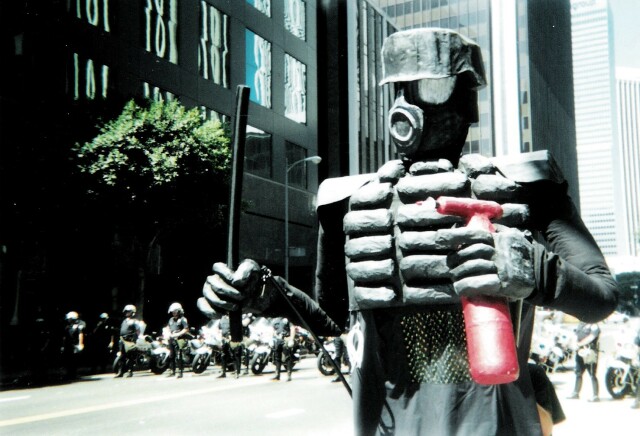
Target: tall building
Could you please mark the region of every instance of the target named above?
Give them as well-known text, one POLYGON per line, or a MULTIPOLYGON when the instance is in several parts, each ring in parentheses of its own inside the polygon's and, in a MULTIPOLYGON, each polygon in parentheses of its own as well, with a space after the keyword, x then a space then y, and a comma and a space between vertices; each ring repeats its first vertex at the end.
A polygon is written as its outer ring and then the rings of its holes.
POLYGON ((573 66, 579 177, 582 218, 605 255, 628 255, 628 243, 622 230, 624 226, 620 158, 618 148, 615 93, 614 52, 613 47, 612 17, 607 0, 571 0, 572 22, 573 66))
POLYGON ((628 242, 628 255, 633 256, 640 256, 640 122, 640 69, 617 68, 616 73, 616 94, 618 121, 618 136, 620 151, 621 172, 623 181, 623 198, 625 210, 623 233, 623 242, 628 242))
POLYGON ((140 278, 137 271, 128 271, 126 280, 104 272, 105 280, 95 280, 96 269, 121 243, 122 230, 106 231, 115 221, 117 214, 95 224, 93 237, 79 238, 80 227, 89 232, 90 222, 73 224, 75 217, 65 217, 64 199, 56 205, 55 177, 70 168, 53 168, 45 163, 47 156, 72 147, 73 134, 93 127, 72 124, 78 112, 116 108, 110 115, 120 112, 128 99, 178 100, 188 108, 200 108, 203 117, 230 120, 234 113, 236 86, 244 83, 251 87, 248 120, 240 255, 269 265, 280 275, 284 268, 284 221, 285 175, 288 171, 289 199, 290 261, 292 282, 310 290, 315 262, 316 228, 314 208, 319 168, 313 164, 286 166, 318 154, 318 131, 317 6, 315 0, 262 1, 190 0, 138 1, 120 0, 34 1, 1 2, 0 9, 0 54, 3 66, 0 81, 0 179, 1 183, 0 274, 2 320, 10 319, 20 291, 24 300, 40 301, 52 309, 69 301, 80 301, 84 312, 119 310, 125 302, 136 302, 141 285, 146 288, 144 304, 163 306, 179 292, 183 302, 195 301, 213 260, 212 253, 227 245, 224 233, 180 241, 182 248, 170 247, 162 237, 155 240, 153 250, 154 275, 140 278), (41 163, 47 173, 25 173, 17 162, 41 163), (203 264, 201 273, 192 273, 196 266, 186 258, 203 264), (90 287, 96 298, 82 298, 90 287), (187 270, 169 270, 178 263, 187 270), (44 289, 65 290, 58 294, 44 289))
POLYGON ((379 57, 382 40, 396 29, 383 14, 365 0, 291 0, 274 2, 254 0, 168 0, 160 1, 92 0, 35 2, 25 1, 0 2, 0 138, 0 315, 3 331, 8 319, 20 326, 40 306, 54 315, 73 303, 73 310, 88 313, 119 310, 126 303, 141 301, 148 322, 164 321, 165 303, 179 295, 183 303, 192 305, 201 292, 202 280, 226 244, 225 234, 190 235, 171 246, 164 237, 157 238, 142 263, 153 264, 153 274, 142 275, 123 249, 133 237, 115 222, 127 220, 116 213, 99 216, 99 221, 69 215, 57 189, 60 174, 70 171, 68 158, 63 157, 81 132, 95 136, 94 119, 77 116, 96 110, 113 118, 129 99, 179 100, 186 108, 199 108, 203 117, 230 121, 234 114, 236 86, 243 83, 250 86, 239 256, 254 259, 282 275, 288 251, 290 282, 308 292, 313 286, 317 237, 315 199, 318 183, 324 178, 374 171, 396 153, 387 133, 386 113, 390 103, 390 91, 377 85, 381 77, 379 57), (323 158, 319 165, 302 161, 317 154, 323 158), (285 248, 285 220, 288 218, 289 246, 285 248), (285 193, 289 204, 289 215, 285 214, 285 193), (47 171, 24 171, 26 166, 47 171), (93 298, 84 298, 89 288, 93 298))
POLYGON ((580 202, 576 160, 576 142, 574 126, 573 87, 571 48, 571 21, 569 0, 519 0, 515 2, 495 0, 425 0, 421 1, 377 0, 375 1, 399 28, 409 28, 430 26, 454 29, 476 41, 481 46, 489 85, 479 93, 480 120, 470 130, 464 152, 482 154, 486 156, 502 156, 540 150, 551 150, 569 184, 569 192, 577 206, 580 202))

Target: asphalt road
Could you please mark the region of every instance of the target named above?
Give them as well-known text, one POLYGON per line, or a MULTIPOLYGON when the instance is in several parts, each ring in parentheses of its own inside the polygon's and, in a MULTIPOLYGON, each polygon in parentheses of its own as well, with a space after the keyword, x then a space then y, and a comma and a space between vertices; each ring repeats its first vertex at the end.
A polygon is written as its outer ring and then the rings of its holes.
POLYGON ((292 382, 272 381, 272 366, 261 376, 250 375, 217 379, 217 371, 209 370, 199 376, 186 371, 184 378, 179 379, 138 372, 131 378, 114 379, 112 374, 86 377, 80 381, 64 385, 0 392, 0 434, 21 435, 104 435, 125 434, 148 435, 202 435, 206 434, 227 435, 352 435, 351 401, 346 389, 339 383, 331 383, 332 378, 321 376, 315 365, 315 359, 311 357, 300 362, 294 372, 292 382))
MULTIPOLYGON (((161 435, 278 435, 352 435, 351 400, 341 383, 330 383, 331 377, 323 377, 315 367, 315 358, 301 360, 294 373, 292 382, 272 382, 272 366, 261 376, 243 376, 239 379, 216 379, 217 371, 209 370, 200 376, 186 372, 184 379, 178 379, 137 372, 133 378, 113 379, 112 374, 88 377, 72 384, 0 392, 0 435, 111 435, 116 434, 161 435)), ((609 436, 636 434, 640 426, 640 410, 630 410, 632 399, 612 400, 604 386, 605 361, 600 366, 600 403, 590 403, 585 400, 591 396, 591 384, 585 375, 581 400, 566 400, 573 388, 574 376, 571 370, 550 375, 568 419, 554 428, 554 436, 597 435, 609 436)))

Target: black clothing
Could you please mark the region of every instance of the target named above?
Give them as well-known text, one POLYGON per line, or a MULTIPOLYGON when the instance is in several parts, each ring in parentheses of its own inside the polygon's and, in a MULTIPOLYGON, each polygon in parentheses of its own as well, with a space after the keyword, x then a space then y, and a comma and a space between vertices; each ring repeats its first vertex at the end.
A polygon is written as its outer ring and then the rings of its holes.
POLYGON ((120 370, 117 375, 121 376, 128 371, 131 375, 133 371, 133 364, 135 360, 136 354, 138 351, 136 347, 126 347, 124 341, 135 343, 141 333, 141 328, 138 320, 131 318, 125 318, 121 324, 120 331, 119 350, 120 354, 124 360, 120 370))
POLYGON ((94 370, 98 371, 105 368, 113 362, 113 350, 108 347, 114 341, 117 334, 117 330, 110 317, 106 319, 100 319, 92 331, 88 341, 87 346, 92 362, 94 370))
POLYGON ((63 365, 68 379, 75 379, 77 376, 77 370, 79 363, 82 350, 79 348, 80 340, 80 336, 85 334, 86 325, 83 321, 78 319, 73 322, 66 325, 63 338, 63 346, 62 355, 63 365))
POLYGON ((120 333, 121 337, 128 341, 136 341, 138 336, 141 334, 141 329, 138 320, 131 318, 126 318, 121 322, 120 333))
POLYGON ((274 329, 274 364, 276 368, 276 379, 279 379, 282 365, 284 361, 289 381, 291 378, 293 363, 293 354, 295 351, 295 343, 294 338, 290 337, 292 325, 286 317, 279 317, 272 320, 272 325, 274 329), (289 344, 293 341, 293 345, 289 344))
POLYGON ((563 410, 552 383, 549 379, 546 372, 543 367, 534 363, 529 363, 528 368, 537 403, 550 413, 554 424, 558 424, 566 419, 563 410))
POLYGON ((600 330, 597 324, 590 324, 581 322, 576 329, 576 334, 578 343, 591 335, 595 336, 592 341, 580 347, 575 356, 575 369, 576 379, 574 389, 572 396, 578 397, 582 387, 582 377, 586 369, 590 377, 592 384, 593 399, 599 397, 599 388, 597 376, 598 356, 598 346, 600 330), (585 351, 592 351, 595 355, 595 361, 590 362, 586 362, 582 354, 585 351))
MULTIPOLYGON (((521 315, 520 335, 517 339, 520 377, 511 384, 485 386, 476 384, 465 375, 464 363, 457 365, 458 352, 466 348, 463 330, 459 330, 461 316, 459 303, 439 303, 409 306, 394 302, 396 307, 366 310, 349 303, 344 247, 346 239, 343 229, 343 217, 348 208, 349 192, 319 206, 318 215, 321 225, 319 240, 316 296, 332 317, 342 319, 348 308, 355 311, 352 327, 357 322, 364 338, 362 362, 352 372, 355 423, 356 433, 364 435, 383 434, 532 435, 541 434, 532 381, 526 366, 530 347, 535 304, 564 311, 586 321, 600 320, 615 308, 617 297, 616 285, 596 244, 582 222, 566 191, 566 184, 547 179, 534 183, 522 183, 523 195, 530 209, 528 228, 538 242, 534 247, 534 269, 536 286, 533 292, 524 302, 521 315), (426 380, 416 379, 412 362, 427 346, 442 338, 442 344, 455 344, 454 352, 443 347, 441 366, 437 361, 429 363, 436 373, 425 375, 426 380), (437 334, 425 338, 418 332, 438 326, 437 334), (416 334, 404 331, 407 324, 414 328, 416 334)), ((364 176, 357 176, 360 186, 366 183, 364 176)), ((334 182, 333 187, 345 184, 341 179, 334 182)), ((512 314, 517 310, 517 304, 511 304, 512 314)))

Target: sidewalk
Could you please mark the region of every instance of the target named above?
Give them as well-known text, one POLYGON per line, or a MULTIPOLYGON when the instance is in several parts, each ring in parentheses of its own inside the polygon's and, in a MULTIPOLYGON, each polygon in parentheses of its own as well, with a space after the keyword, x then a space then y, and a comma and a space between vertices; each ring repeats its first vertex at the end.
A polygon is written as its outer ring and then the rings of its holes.
POLYGON ((633 401, 632 397, 626 397, 620 400, 613 400, 605 388, 604 375, 607 365, 602 365, 598 370, 600 401, 592 403, 586 400, 592 396, 592 386, 587 373, 583 374, 583 385, 580 399, 574 400, 567 399, 574 389, 575 376, 572 370, 550 374, 550 378, 553 383, 567 418, 565 422, 561 423, 554 427, 553 436, 573 436, 577 435, 586 436, 637 434, 640 424, 640 410, 635 410, 630 408, 633 401))

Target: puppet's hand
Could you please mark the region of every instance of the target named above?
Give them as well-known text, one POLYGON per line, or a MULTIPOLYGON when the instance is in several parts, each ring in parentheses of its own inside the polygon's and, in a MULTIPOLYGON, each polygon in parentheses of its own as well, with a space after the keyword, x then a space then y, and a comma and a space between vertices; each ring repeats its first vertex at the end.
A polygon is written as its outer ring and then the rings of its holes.
MULTIPOLYGON (((473 243, 469 245, 462 245, 460 249, 448 256, 447 262, 451 270, 451 275, 456 293, 464 297, 471 297, 479 295, 486 295, 504 297, 512 299, 519 299, 529 297, 535 286, 535 279, 533 269, 533 244, 526 235, 521 231, 505 227, 497 233, 492 234, 493 238, 486 240, 494 243, 473 243)), ((475 230, 473 232, 491 234, 482 230, 475 230)), ((458 229, 462 232, 469 229, 458 229)))
POLYGON ((203 287, 203 296, 197 302, 198 308, 206 315, 211 317, 231 311, 237 310, 241 304, 243 312, 260 313, 269 306, 273 296, 273 288, 264 286, 263 275, 260 267, 254 260, 245 259, 234 272, 226 264, 218 262, 213 265, 213 275, 207 277, 203 287))

